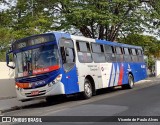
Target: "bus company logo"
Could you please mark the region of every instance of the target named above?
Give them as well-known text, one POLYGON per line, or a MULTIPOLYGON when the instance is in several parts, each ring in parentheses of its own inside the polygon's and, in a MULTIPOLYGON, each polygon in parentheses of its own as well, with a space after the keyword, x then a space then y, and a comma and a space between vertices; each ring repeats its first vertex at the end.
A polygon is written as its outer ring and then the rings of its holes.
POLYGON ((12 122, 11 119, 11 117, 2 117, 2 122, 12 122))
POLYGON ((128 69, 126 70, 131 71, 131 68, 129 64, 128 65, 128 69))
POLYGON ((38 82, 30 83, 32 84, 32 88, 33 87, 45 84, 45 81, 39 81, 38 82))
POLYGON ((145 65, 141 65, 141 68, 145 68, 145 65))

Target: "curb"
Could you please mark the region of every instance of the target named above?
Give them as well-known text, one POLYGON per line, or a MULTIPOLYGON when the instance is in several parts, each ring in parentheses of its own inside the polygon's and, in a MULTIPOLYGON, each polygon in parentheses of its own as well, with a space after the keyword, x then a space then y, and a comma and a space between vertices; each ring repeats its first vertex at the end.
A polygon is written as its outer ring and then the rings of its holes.
POLYGON ((47 102, 44 100, 39 100, 39 102, 36 102, 31 104, 27 104, 20 106, 15 106, 8 108, 0 110, 0 115, 2 115, 4 113, 12 111, 19 110, 28 106, 31 106, 37 104, 47 102))

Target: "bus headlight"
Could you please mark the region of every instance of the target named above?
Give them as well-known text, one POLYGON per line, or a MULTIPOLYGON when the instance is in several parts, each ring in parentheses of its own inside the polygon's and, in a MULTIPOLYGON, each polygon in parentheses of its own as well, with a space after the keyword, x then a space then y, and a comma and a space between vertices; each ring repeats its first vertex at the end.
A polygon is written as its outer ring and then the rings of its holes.
POLYGON ((48 86, 51 87, 52 86, 52 82, 48 83, 48 86))
POLYGON ((56 83, 53 81, 49 83, 48 86, 50 87, 54 85, 56 83))
POLYGON ((18 91, 22 91, 22 88, 21 88, 16 85, 15 87, 18 91))
POLYGON ((49 88, 50 87, 57 83, 58 82, 60 82, 62 78, 62 74, 59 74, 52 82, 48 83, 49 88))
POLYGON ((62 78, 62 74, 59 74, 55 79, 54 81, 55 83, 60 82, 62 78))
POLYGON ((19 88, 16 84, 15 87, 17 90, 19 88))

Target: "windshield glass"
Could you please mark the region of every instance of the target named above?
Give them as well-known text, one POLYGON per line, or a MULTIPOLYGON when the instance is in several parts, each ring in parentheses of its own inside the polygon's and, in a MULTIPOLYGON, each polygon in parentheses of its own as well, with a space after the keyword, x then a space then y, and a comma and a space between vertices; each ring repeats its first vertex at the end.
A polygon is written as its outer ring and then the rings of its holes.
POLYGON ((15 54, 16 70, 16 77, 30 76, 33 75, 49 72, 58 68, 59 64, 59 57, 56 45, 48 45, 46 46, 42 46, 39 48, 34 49, 25 51, 24 52, 20 52, 15 54))

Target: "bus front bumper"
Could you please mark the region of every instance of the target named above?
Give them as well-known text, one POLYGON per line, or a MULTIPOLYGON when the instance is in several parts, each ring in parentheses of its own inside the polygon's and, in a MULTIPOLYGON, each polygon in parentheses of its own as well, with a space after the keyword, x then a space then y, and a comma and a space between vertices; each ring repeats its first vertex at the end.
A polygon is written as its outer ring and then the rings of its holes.
POLYGON ((33 89, 18 89, 20 90, 16 89, 16 91, 18 100, 23 101, 23 100, 27 100, 37 98, 43 97, 56 95, 65 94, 64 86, 62 82, 57 82, 59 83, 56 83, 50 86, 47 84, 45 86, 33 89))

